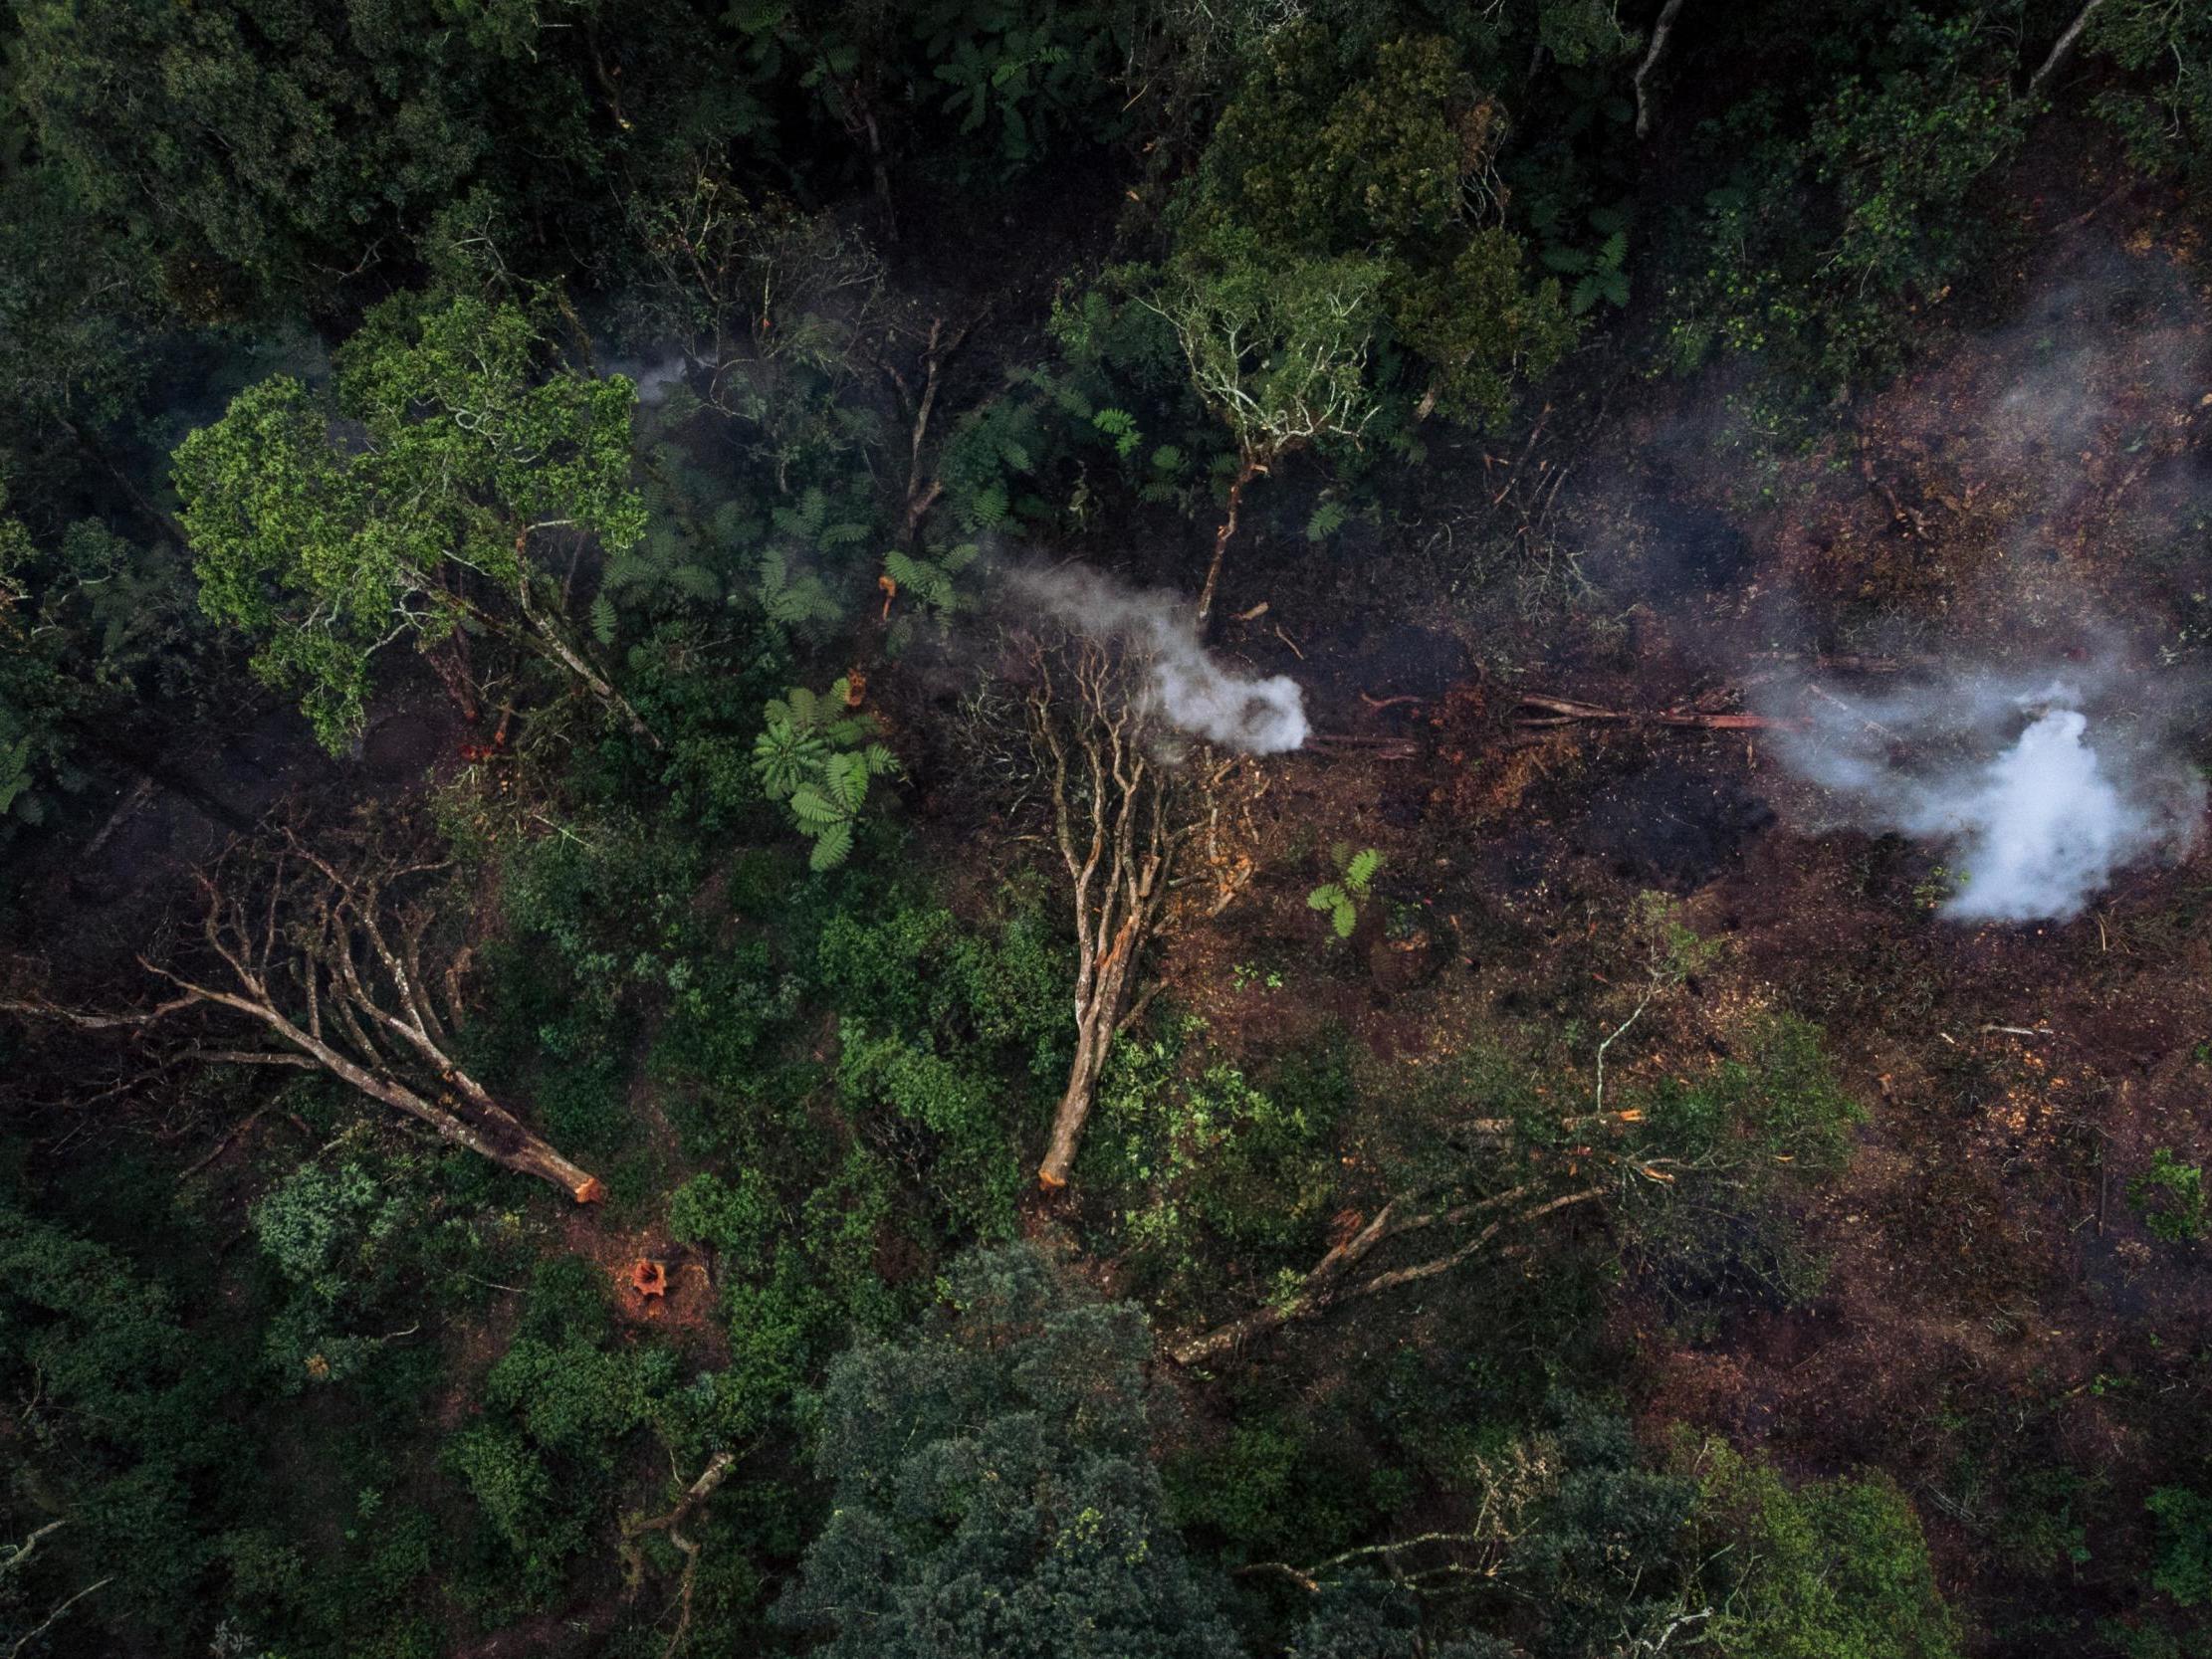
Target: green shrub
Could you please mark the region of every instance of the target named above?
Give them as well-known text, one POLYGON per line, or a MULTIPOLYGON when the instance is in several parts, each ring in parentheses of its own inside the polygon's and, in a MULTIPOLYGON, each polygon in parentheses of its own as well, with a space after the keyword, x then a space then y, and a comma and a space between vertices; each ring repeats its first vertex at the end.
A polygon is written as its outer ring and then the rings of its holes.
POLYGON ((2004 84, 2011 65, 1998 37, 1972 16, 1946 21, 1907 9, 1832 92, 1815 103, 1808 128, 1795 131, 1789 98, 1770 90, 1739 101, 1700 136, 1723 176, 1677 223, 1666 303, 1670 366, 1686 371, 1720 351, 1760 355, 1834 390, 1887 374, 1900 364, 1915 314, 1937 305, 1994 241, 1991 217, 1977 210, 1984 179, 2019 147, 2028 111, 2004 84))
POLYGON ((2171 1486, 2154 1489, 2144 1506, 2157 1523, 2156 1555, 2150 1578, 2151 1584, 2188 1609, 2212 1602, 2212 1497, 2184 1488, 2171 1486))
POLYGON ((776 1229, 781 1213, 772 1186, 758 1169, 748 1168, 741 1171, 734 1185, 711 1173, 698 1174, 681 1186, 669 1199, 668 1220, 670 1232, 679 1242, 708 1245, 743 1269, 757 1265, 764 1247, 776 1229))
POLYGON ((2212 1202, 2205 1193, 2202 1165, 2180 1163, 2169 1147, 2155 1149, 2148 1169, 2128 1181, 2126 1199, 2153 1235, 2170 1243, 2189 1244, 2203 1236, 2212 1217, 2212 1202))
POLYGON ((1958 1623, 1937 1589, 1918 1520, 1905 1496, 1886 1475, 1878 1474, 1791 1487, 1773 1468, 1711 1443, 1702 1450, 1702 1491, 1697 1523, 1719 1581, 1710 1587, 1720 1608, 1709 1637, 1720 1652, 1743 1659, 1956 1659, 1958 1623))
POLYGON ((494 1547, 483 1591, 495 1607, 547 1604, 559 1592, 571 1561, 601 1530, 614 1507, 623 1442, 670 1412, 677 1370, 675 1355, 660 1348, 616 1344, 606 1283, 596 1265, 581 1257, 547 1261, 535 1275, 515 1339, 483 1379, 484 1416, 447 1440, 444 1461, 471 1495, 494 1547))
POLYGON ((1725 1062, 1702 1080, 1663 1084, 1646 1103, 1642 1165, 1653 1172, 1629 1183, 1638 1226, 1633 1253, 1679 1313, 1701 1316, 1718 1303, 1740 1299, 1787 1304, 1815 1293, 1825 1269, 1801 1244, 1792 1206, 1796 1193, 1847 1161, 1864 1110, 1841 1091, 1817 1026, 1794 1016, 1777 1016, 1753 1035, 1749 1057, 1725 1062))

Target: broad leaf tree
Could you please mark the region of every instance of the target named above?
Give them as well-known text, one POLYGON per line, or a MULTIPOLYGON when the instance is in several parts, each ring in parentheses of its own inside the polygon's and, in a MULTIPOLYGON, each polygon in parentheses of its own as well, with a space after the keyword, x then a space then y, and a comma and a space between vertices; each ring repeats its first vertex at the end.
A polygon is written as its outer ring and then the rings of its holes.
POLYGON ((1032 1249, 1014 1247, 966 1256, 948 1272, 946 1306, 928 1327, 902 1342, 853 1348, 833 1366, 825 1387, 817 1463, 833 1490, 832 1512, 780 1613, 788 1621, 829 1631, 818 1652, 832 1659, 938 1659, 1017 1653, 1040 1659, 1218 1659, 1238 1647, 1166 1518, 1160 1478, 1149 1458, 1151 1399, 1143 1372, 1152 1340, 1135 1307, 1102 1305, 1076 1292, 1032 1249))
MULTIPOLYGON (((321 390, 280 374, 240 394, 221 421, 193 434, 177 452, 175 474, 207 611, 256 637, 255 670, 268 682, 295 691, 324 744, 336 751, 362 728, 374 654, 400 640, 432 653, 472 632, 511 638, 570 676, 644 733, 643 725, 572 635, 564 611, 579 553, 587 538, 618 551, 642 537, 645 512, 629 478, 635 386, 623 376, 601 378, 548 363, 551 348, 521 310, 466 298, 437 310, 405 297, 379 308, 338 356, 333 384, 321 390)), ((466 667, 433 658, 468 704, 466 667)))

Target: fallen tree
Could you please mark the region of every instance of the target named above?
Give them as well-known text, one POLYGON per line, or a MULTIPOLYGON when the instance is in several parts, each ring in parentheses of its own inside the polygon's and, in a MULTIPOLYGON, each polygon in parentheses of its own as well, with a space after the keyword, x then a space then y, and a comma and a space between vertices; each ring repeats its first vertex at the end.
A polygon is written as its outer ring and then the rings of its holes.
POLYGON ((1719 713, 1677 708, 1663 711, 1622 711, 1580 701, 1526 693, 1517 700, 1515 724, 1529 728, 1585 723, 1648 725, 1727 730, 1804 730, 1809 723, 1799 720, 1742 713, 1719 713))
POLYGON ((1601 1183, 1545 1197, 1533 1185, 1523 1184, 1478 1200, 1428 1209, 1421 1208, 1425 1193, 1407 1193, 1389 1201, 1358 1231, 1333 1248, 1286 1293, 1249 1314, 1187 1339, 1168 1350, 1177 1363, 1192 1366, 1220 1356, 1288 1324, 1311 1319, 1337 1304, 1374 1296, 1449 1272, 1482 1252, 1505 1231, 1603 1197, 1609 1188, 1601 1183), (1466 1241, 1441 1255, 1356 1280, 1351 1271, 1384 1244, 1417 1232, 1453 1226, 1486 1214, 1492 1217, 1466 1241))
POLYGON ((1634 1106, 1606 1106, 1606 1054, 1717 948, 1682 926, 1676 907, 1659 895, 1645 895, 1620 932, 1643 971, 1643 982, 1610 993, 1629 1009, 1592 1053, 1596 1082, 1587 1106, 1521 1081, 1477 1074, 1487 1098, 1445 1098, 1433 1121, 1410 1140, 1389 1195, 1367 1220, 1350 1212, 1343 1235, 1305 1274, 1290 1276, 1262 1306, 1174 1343, 1167 1353, 1184 1366, 1222 1361, 1262 1338, 1338 1307, 1440 1277, 1487 1254, 1499 1258, 1532 1255, 1535 1246, 1512 1236, 1568 1212, 1601 1217, 1615 1250, 1666 1297, 1672 1284, 1773 1286, 1805 1271, 1785 1205, 1788 1184, 1836 1167, 1848 1156, 1859 1109, 1840 1092, 1814 1027, 1777 1015, 1736 1033, 1741 1055, 1710 1067, 1695 1082, 1674 1078, 1641 1088, 1634 1106), (1408 1239, 1419 1239, 1429 1254, 1394 1251, 1404 1265, 1373 1269, 1370 1260, 1408 1239))
POLYGON ((1132 971, 1160 921, 1177 852, 1192 826, 1174 821, 1170 804, 1179 780, 1151 751, 1147 717, 1122 653, 1085 638, 1057 650, 1039 645, 1031 654, 1030 727, 1047 776, 1054 842, 1067 874, 1077 952, 1074 1005, 1077 1045, 1038 1175, 1046 1190, 1065 1186, 1112 1042, 1141 1014, 1146 998, 1132 996, 1132 971))
POLYGON ((453 908, 438 902, 447 861, 420 856, 416 837, 373 828, 311 845, 289 829, 234 844, 196 880, 202 902, 197 938, 166 961, 138 960, 173 992, 153 1006, 128 1010, 74 1009, 37 996, 0 1000, 0 1010, 85 1031, 141 1033, 150 1041, 194 1015, 231 1015, 255 1028, 265 1047, 212 1047, 188 1034, 164 1057, 171 1063, 274 1064, 316 1069, 510 1170, 553 1184, 579 1203, 599 1200, 603 1183, 559 1153, 490 1094, 453 1057, 450 1029, 462 1019, 458 984, 468 950, 447 922, 453 908), (446 993, 446 1013, 435 1007, 434 987, 446 993))

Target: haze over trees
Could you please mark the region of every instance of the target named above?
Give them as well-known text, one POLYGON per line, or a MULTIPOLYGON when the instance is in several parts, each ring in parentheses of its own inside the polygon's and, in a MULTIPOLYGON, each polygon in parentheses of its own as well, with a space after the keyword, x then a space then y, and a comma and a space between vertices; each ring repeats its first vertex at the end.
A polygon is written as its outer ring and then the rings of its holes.
POLYGON ((0 26, 0 1656, 776 1655, 1336 1659, 2183 1659, 2212 1650, 2212 1399, 2203 1297, 2212 980, 2203 962, 2207 440, 2212 13, 2166 0, 832 0, 811 4, 22 0, 0 26), (1974 898, 1977 860, 2077 871, 2063 904, 1974 898), (2016 745, 2057 718, 2087 791, 2037 794, 2016 745))

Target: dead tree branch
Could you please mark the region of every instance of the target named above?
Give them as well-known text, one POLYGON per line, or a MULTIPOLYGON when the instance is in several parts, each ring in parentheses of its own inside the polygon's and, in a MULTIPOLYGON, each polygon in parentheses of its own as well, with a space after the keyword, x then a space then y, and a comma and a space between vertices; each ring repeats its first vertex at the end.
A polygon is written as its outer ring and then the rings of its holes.
POLYGON ((237 843, 197 878, 201 896, 199 958, 139 962, 177 993, 152 1008, 115 1014, 71 1010, 38 998, 0 1003, 0 1010, 55 1020, 80 1030, 147 1029, 193 1012, 228 1013, 259 1026, 274 1044, 268 1049, 215 1049, 193 1040, 172 1052, 171 1061, 312 1066, 503 1167, 554 1184, 580 1203, 598 1199, 603 1185, 528 1129, 453 1058, 445 1028, 427 994, 438 978, 423 965, 448 911, 437 883, 446 866, 411 850, 412 840, 371 830, 311 845, 287 828, 261 840, 237 843))
MULTIPOLYGON (((112 1580, 112 1574, 101 1578, 74 1593, 53 1607, 39 1623, 16 1639, 9 1650, 7 1659, 19 1659, 54 1626, 71 1607, 112 1580)), ((0 1575, 11 1574, 30 1560, 41 1541, 70 1524, 65 1518, 53 1521, 31 1532, 21 1544, 7 1547, 5 1555, 0 1555, 0 1575)))
POLYGON ((1040 1184, 1049 1190, 1065 1186, 1111 1043, 1126 1023, 1133 969, 1160 922, 1173 862, 1185 832, 1171 827, 1169 799, 1176 781, 1150 754, 1143 702, 1132 694, 1123 657, 1086 639, 1055 653, 1039 647, 1031 658, 1037 681, 1028 701, 1031 734, 1049 780, 1054 841, 1068 876, 1078 954, 1075 993, 1076 1051, 1039 1172, 1040 1184))
POLYGON ((1808 722, 1743 713, 1711 713, 1695 710, 1675 709, 1654 712, 1622 711, 1573 700, 1526 693, 1518 700, 1515 724, 1525 727, 1555 726, 1583 723, 1602 723, 1733 730, 1804 730, 1808 722))
MULTIPOLYGON (((1395 1569, 1397 1557, 1432 1545, 1493 1545, 1497 1540, 1483 1532, 1446 1533, 1431 1532, 1413 1538, 1354 1548, 1308 1567, 1297 1567, 1285 1561, 1254 1562, 1232 1569, 1237 1575, 1278 1571, 1308 1593, 1318 1593, 1324 1586, 1324 1573, 1353 1561, 1382 1557, 1395 1569)), ((1497 1569, 1494 1565, 1486 1569, 1467 1569, 1485 1577, 1495 1577, 1497 1569)))
POLYGON ((625 1561, 628 1597, 635 1597, 643 1581, 644 1555, 637 1541, 650 1532, 664 1532, 685 1558, 677 1595, 678 1619, 662 1658, 673 1659, 684 1643, 692 1618, 696 1577, 702 1546, 684 1535, 683 1530, 724 1481, 736 1463, 736 1453, 726 1450, 717 1452, 699 1477, 671 1510, 658 1517, 635 1519, 624 1523, 622 1552, 625 1561))
POLYGON ((1573 1206, 1604 1196, 1608 1187, 1593 1186, 1511 1208, 1534 1195, 1531 1186, 1522 1184, 1491 1196, 1439 1210, 1416 1211, 1417 1194, 1392 1199, 1358 1232, 1331 1249, 1290 1294, 1247 1315, 1186 1340, 1169 1350, 1171 1357, 1186 1366, 1213 1360, 1288 1324, 1310 1320, 1336 1304, 1374 1296, 1449 1272, 1489 1246, 1506 1229, 1528 1224, 1573 1206), (1496 1210, 1508 1211, 1485 1224, 1466 1242, 1443 1255, 1347 1284, 1349 1271, 1382 1245, 1420 1230, 1459 1224, 1496 1210))

